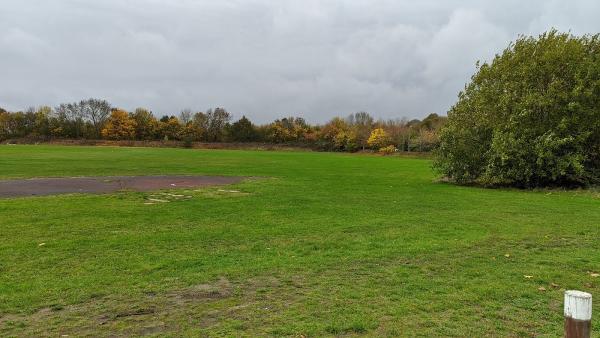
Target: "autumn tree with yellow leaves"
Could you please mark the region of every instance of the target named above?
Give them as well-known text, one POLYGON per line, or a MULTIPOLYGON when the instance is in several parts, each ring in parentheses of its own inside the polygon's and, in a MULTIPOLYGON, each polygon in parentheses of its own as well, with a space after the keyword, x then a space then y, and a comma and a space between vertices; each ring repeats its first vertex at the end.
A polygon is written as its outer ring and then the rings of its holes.
POLYGON ((387 146, 390 145, 391 141, 388 135, 383 128, 377 128, 372 131, 370 136, 367 141, 367 143, 371 148, 375 149, 379 149, 387 146))
POLYGON ((102 136, 105 138, 115 140, 125 140, 134 139, 135 135, 136 125, 136 121, 132 118, 129 115, 126 111, 119 109, 114 109, 111 114, 106 123, 105 127, 102 131, 102 136))

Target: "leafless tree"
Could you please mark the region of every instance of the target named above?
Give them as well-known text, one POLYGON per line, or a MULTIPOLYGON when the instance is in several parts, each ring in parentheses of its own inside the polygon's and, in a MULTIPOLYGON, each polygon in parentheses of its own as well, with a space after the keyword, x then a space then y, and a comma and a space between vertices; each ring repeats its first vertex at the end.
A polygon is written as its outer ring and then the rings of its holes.
POLYGON ((193 115, 191 110, 189 109, 185 109, 180 112, 179 117, 180 122, 184 125, 186 125, 190 122, 192 121, 193 115))
POLYGON ((83 117, 91 122, 94 128, 95 134, 96 137, 100 137, 100 133, 102 128, 108 117, 111 112, 111 105, 107 101, 103 100, 96 99, 90 98, 92 99, 84 100, 80 101, 79 108, 83 117))

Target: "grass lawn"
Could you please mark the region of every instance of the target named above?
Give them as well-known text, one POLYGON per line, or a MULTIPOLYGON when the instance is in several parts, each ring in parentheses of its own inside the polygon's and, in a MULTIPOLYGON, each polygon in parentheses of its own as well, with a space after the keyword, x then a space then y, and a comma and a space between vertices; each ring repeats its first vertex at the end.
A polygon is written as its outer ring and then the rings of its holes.
MULTIPOLYGON (((267 336, 323 336, 356 335, 379 336, 562 336, 562 291, 573 288, 593 293, 599 310, 600 271, 600 197, 594 192, 491 190, 437 183, 428 160, 422 159, 325 153, 47 146, 0 146, 0 179, 65 176, 179 174, 237 175, 254 177, 238 185, 182 192, 194 197, 150 205, 144 203, 150 193, 125 192, 103 195, 68 195, 0 200, 0 336, 104 336, 108 335, 267 336)), ((600 311, 595 310, 592 326, 600 333, 600 311)))

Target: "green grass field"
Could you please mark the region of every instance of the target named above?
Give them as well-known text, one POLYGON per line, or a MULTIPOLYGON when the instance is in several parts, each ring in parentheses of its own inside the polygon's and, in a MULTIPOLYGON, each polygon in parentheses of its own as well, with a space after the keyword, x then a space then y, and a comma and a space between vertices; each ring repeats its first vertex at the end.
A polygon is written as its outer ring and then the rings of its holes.
MULTIPOLYGON (((175 174, 241 175, 254 177, 240 184, 184 192, 194 198, 151 205, 143 204, 149 193, 123 192, 106 195, 68 195, 0 200, 0 336, 105 336, 109 335, 222 336, 506 336, 562 336, 562 293, 566 288, 588 291, 600 300, 600 255, 600 198, 597 192, 493 190, 437 183, 426 159, 324 153, 48 146, 0 146, 0 179, 73 176, 175 174)), ((592 315, 596 334, 600 328, 600 310, 592 315)))

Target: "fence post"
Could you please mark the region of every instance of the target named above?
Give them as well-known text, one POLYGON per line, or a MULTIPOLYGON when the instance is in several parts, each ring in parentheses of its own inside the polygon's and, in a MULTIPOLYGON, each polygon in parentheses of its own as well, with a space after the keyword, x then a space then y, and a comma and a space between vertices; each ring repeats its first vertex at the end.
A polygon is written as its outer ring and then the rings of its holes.
POLYGON ((565 336, 567 338, 590 338, 591 336, 592 299, 592 295, 583 291, 567 290, 564 295, 564 314, 565 320, 564 324, 565 336))

